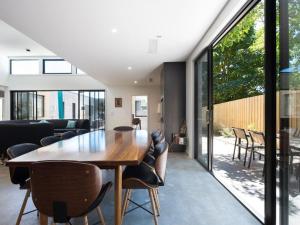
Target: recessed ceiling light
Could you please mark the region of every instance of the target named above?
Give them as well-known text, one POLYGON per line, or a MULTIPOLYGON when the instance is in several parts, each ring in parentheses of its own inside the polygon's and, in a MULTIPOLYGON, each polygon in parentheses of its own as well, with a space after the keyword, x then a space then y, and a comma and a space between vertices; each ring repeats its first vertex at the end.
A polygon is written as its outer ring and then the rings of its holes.
POLYGON ((128 70, 132 70, 132 67, 130 66, 127 67, 128 70))
POLYGON ((136 80, 135 79, 134 84, 137 84, 139 82, 136 80))
POLYGON ((115 28, 114 28, 110 31, 113 33, 117 33, 118 30, 115 28))
POLYGON ((31 50, 27 48, 26 51, 26 52, 30 52, 31 50))

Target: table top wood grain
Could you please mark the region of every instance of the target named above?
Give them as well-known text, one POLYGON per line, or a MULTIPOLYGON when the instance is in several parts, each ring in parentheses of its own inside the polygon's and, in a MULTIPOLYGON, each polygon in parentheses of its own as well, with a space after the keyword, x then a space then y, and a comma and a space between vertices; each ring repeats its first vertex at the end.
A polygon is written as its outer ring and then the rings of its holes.
POLYGON ((40 161, 57 160, 76 161, 89 163, 102 167, 114 167, 122 165, 137 165, 142 161, 151 143, 151 138, 147 131, 141 130, 125 131, 121 132, 115 131, 107 131, 99 130, 74 137, 70 139, 57 142, 48 146, 42 147, 34 151, 8 161, 6 166, 13 167, 20 166, 29 167, 32 163, 40 161))

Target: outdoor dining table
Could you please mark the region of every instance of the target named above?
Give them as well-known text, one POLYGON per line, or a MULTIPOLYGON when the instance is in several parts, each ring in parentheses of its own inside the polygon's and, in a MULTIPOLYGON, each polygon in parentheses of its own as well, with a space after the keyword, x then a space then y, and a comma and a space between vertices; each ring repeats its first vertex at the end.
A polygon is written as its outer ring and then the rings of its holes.
MULTIPOLYGON (((114 169, 115 173, 114 187, 115 205, 115 225, 121 225, 121 212, 122 190, 122 166, 137 165, 142 161, 151 143, 151 138, 147 131, 139 130, 128 131, 124 132, 98 130, 92 132, 77 136, 67 140, 63 140, 48 146, 42 147, 34 151, 8 161, 7 164, 8 167, 30 167, 33 163, 41 161, 57 160, 62 161, 75 161, 93 164, 105 169, 114 169)), ((40 214, 40 225, 44 225, 48 224, 48 218, 46 215, 40 214)))

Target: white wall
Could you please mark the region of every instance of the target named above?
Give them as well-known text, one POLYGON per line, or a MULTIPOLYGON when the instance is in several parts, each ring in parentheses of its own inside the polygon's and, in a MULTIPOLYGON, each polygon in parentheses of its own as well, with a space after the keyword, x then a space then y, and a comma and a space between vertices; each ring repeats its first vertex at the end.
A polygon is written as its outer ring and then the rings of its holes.
POLYGON ((7 85, 8 85, 9 64, 9 62, 8 57, 0 56, 0 90, 5 92, 4 95, 4 104, 3 115, 3 119, 5 120, 9 118, 9 112, 10 107, 9 98, 9 93, 7 85))
POLYGON ((160 129, 160 114, 157 113, 157 106, 160 101, 160 87, 158 86, 114 86, 110 86, 107 90, 107 96, 106 100, 108 103, 108 105, 106 113, 107 117, 106 122, 106 126, 111 129, 116 126, 125 125, 131 125, 132 103, 132 96, 148 96, 148 131, 152 131, 156 129, 160 129), (123 98, 123 108, 114 108, 114 99, 119 97, 123 98))
POLYGON ((187 154, 188 152, 189 157, 194 158, 194 61, 197 57, 212 41, 217 35, 226 25, 229 21, 245 3, 247 0, 230 0, 219 15, 218 15, 216 19, 199 42, 195 49, 191 53, 188 58, 186 64, 186 116, 188 132, 189 141, 189 145, 187 149, 187 154))

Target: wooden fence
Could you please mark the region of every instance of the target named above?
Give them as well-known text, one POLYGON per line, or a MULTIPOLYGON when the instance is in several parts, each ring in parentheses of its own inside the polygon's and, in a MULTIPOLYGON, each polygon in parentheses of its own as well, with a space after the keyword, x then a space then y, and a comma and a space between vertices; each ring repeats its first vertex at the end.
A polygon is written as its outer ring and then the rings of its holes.
MULTIPOLYGON (((264 123, 265 119, 264 110, 264 95, 260 95, 258 96, 250 97, 214 105, 214 130, 217 131, 223 128, 228 128, 235 127, 260 131, 264 131, 264 123)), ((277 104, 277 131, 279 126, 279 104, 277 104)), ((279 103, 279 93, 277 93, 277 103, 279 103)))

